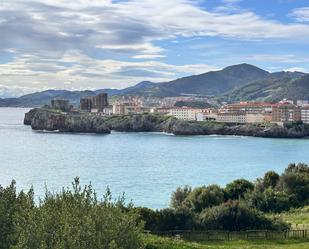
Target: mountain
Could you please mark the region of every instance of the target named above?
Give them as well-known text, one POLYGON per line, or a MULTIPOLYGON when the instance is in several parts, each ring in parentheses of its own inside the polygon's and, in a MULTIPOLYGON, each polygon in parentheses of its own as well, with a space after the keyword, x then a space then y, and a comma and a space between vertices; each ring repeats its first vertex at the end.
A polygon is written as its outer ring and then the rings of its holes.
POLYGON ((244 100, 252 101, 253 100, 257 100, 275 102, 283 99, 284 98, 295 100, 300 99, 309 99, 309 75, 302 73, 297 72, 293 73, 285 73, 281 75, 282 78, 278 77, 278 74, 276 73, 270 78, 256 81, 240 87, 226 94, 223 98, 225 101, 232 102, 244 100))
POLYGON ((87 96, 92 96, 104 92, 108 93, 109 96, 122 95, 156 96, 158 97, 177 96, 193 94, 213 96, 223 101, 254 100, 279 100, 290 96, 294 98, 306 97, 308 92, 307 86, 301 86, 306 83, 306 74, 299 72, 281 72, 271 73, 250 64, 240 64, 227 67, 221 70, 208 72, 203 74, 190 76, 177 79, 172 81, 160 83, 156 83, 145 81, 124 89, 101 89, 94 91, 88 91, 49 90, 25 95, 21 97, 17 98, 0 99, 0 106, 29 107, 41 106, 48 103, 55 98, 61 98, 70 100, 70 102, 76 105, 79 103, 80 98, 87 96))
POLYGON ((94 91, 87 90, 83 91, 54 90, 48 90, 25 95, 17 98, 12 98, 0 99, 0 107, 33 107, 43 106, 44 105, 50 103, 51 100, 56 98, 63 99, 67 99, 74 105, 78 105, 81 98, 88 96, 93 96, 98 94, 104 92, 109 94, 109 96, 130 94, 134 94, 138 92, 141 92, 152 86, 156 84, 148 81, 144 81, 134 86, 126 88, 121 90, 117 89, 102 89, 94 91))
POLYGON ((240 64, 227 67, 222 70, 217 71, 213 71, 202 74, 185 77, 171 81, 162 83, 149 85, 145 88, 139 91, 135 91, 135 95, 143 95, 164 97, 169 96, 177 96, 185 94, 213 95, 217 96, 226 92, 238 86, 246 84, 255 80, 262 79, 269 77, 270 73, 252 65, 246 64, 240 64))

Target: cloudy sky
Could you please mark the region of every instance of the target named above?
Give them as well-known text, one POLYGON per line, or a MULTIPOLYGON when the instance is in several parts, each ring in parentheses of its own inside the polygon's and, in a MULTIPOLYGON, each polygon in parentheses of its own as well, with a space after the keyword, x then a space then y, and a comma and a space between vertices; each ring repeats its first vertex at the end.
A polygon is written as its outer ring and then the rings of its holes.
POLYGON ((145 80, 160 82, 188 75, 220 69, 226 66, 245 62, 253 64, 270 71, 293 70, 309 72, 309 0, 303 0, 135 0, 129 1, 117 0, 0 0, 0 89, 21 93, 49 89, 76 89, 123 88, 145 80))

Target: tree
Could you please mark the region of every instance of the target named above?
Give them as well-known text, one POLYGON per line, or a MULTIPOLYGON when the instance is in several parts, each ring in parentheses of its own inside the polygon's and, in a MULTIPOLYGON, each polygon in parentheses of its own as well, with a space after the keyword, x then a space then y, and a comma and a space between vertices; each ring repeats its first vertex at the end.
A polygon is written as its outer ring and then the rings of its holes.
POLYGON ((225 190, 227 195, 227 199, 230 199, 235 200, 244 197, 245 193, 252 191, 254 188, 254 184, 244 179, 238 179, 234 181, 226 185, 226 186, 225 190))
POLYGON ((263 186, 266 188, 270 187, 275 188, 278 182, 280 177, 277 173, 273 171, 271 171, 267 172, 264 176, 263 181, 263 186))
POLYGON ((192 191, 191 187, 187 186, 185 186, 182 188, 180 187, 176 189, 177 190, 172 193, 171 201, 171 205, 170 203, 171 208, 178 210, 179 209, 183 208, 183 203, 184 201, 188 196, 191 192, 192 191))
POLYGON ((224 190, 217 185, 210 185, 206 187, 200 187, 195 189, 189 194, 185 200, 184 199, 183 205, 194 212, 200 212, 205 208, 215 206, 220 204, 224 202, 225 198, 225 194, 224 190))

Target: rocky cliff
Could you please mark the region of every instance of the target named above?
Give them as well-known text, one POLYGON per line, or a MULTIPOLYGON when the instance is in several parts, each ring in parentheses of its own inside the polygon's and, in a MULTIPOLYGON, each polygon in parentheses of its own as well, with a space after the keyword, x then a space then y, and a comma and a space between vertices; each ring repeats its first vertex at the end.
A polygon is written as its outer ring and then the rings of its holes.
POLYGON ((63 113, 58 111, 37 108, 31 110, 25 114, 24 124, 31 125, 33 130, 42 130, 68 132, 99 133, 110 133, 111 130, 127 132, 163 132, 172 133, 176 135, 228 135, 251 136, 260 137, 283 138, 301 138, 309 136, 309 126, 302 124, 295 124, 283 127, 273 124, 264 125, 242 124, 228 124, 212 122, 195 122, 178 120, 174 118, 160 115, 145 114, 125 115, 117 115, 107 117, 84 113, 63 113))

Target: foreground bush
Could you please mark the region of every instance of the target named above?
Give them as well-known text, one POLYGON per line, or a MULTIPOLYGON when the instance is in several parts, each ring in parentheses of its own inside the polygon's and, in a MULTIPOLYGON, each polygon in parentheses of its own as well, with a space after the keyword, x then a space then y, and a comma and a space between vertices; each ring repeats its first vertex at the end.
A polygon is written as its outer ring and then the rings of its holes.
POLYGON ((14 183, 9 187, 5 189, 1 188, 0 193, 0 236, 1 240, 0 247, 2 249, 12 248, 13 249, 56 249, 60 248, 75 249, 90 249, 94 248, 111 249, 135 249, 142 248, 141 236, 142 226, 137 222, 138 216, 133 209, 124 205, 124 201, 120 199, 114 203, 111 199, 111 195, 108 190, 103 201, 98 201, 91 185, 81 188, 78 179, 75 179, 72 190, 64 190, 58 194, 47 193, 45 197, 38 206, 34 206, 33 195, 33 190, 26 194, 22 192, 17 195, 14 183))

